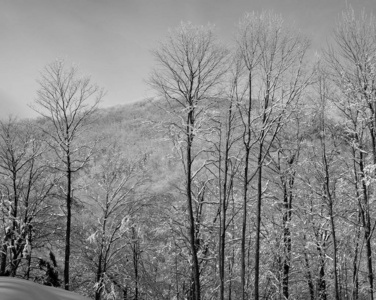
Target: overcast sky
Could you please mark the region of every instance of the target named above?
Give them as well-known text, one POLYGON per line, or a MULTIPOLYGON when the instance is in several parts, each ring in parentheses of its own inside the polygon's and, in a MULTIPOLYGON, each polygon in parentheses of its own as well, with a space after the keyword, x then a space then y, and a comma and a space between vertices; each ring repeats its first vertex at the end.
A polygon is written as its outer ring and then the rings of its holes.
POLYGON ((349 4, 357 11, 364 8, 368 12, 376 13, 376 0, 217 0, 22 0, 0 0, 0 119, 10 114, 21 117, 32 117, 36 114, 27 106, 35 98, 38 85, 36 81, 43 67, 57 58, 63 58, 69 63, 77 64, 82 73, 91 75, 93 81, 107 90, 107 95, 101 106, 109 106, 133 102, 153 94, 144 82, 153 66, 153 59, 149 51, 166 35, 169 28, 175 28, 182 21, 190 21, 195 24, 205 25, 209 23, 216 25, 217 33, 226 43, 230 43, 238 20, 246 12, 269 10, 279 13, 289 22, 294 22, 295 26, 311 38, 313 47, 318 49, 326 43, 341 11, 349 4))

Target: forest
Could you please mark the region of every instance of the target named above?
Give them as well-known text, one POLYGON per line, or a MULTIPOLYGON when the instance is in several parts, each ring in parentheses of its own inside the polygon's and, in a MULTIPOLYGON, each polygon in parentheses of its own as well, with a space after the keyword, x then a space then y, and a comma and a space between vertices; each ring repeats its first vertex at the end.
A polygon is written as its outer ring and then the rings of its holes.
POLYGON ((106 97, 105 91, 62 59, 46 65, 37 81, 39 87, 30 108, 40 114, 36 119, 9 118, 0 122, 0 276, 12 276, 76 292, 96 300, 112 299, 135 300, 169 299, 173 300, 320 299, 374 299, 376 202, 376 19, 365 11, 357 15, 351 8, 342 13, 327 45, 319 52, 311 50, 309 39, 273 12, 245 13, 235 28, 232 44, 226 45, 218 39, 213 25, 199 26, 183 22, 151 50, 156 65, 146 80, 158 96, 131 104, 108 108, 97 107, 106 97))

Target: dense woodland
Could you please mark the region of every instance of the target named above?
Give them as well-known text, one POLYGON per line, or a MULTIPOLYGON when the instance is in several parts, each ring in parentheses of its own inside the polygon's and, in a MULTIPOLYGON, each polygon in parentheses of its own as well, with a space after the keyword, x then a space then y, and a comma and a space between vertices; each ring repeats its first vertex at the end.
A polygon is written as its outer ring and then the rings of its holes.
POLYGON ((1 231, 0 275, 18 277, 74 291, 97 300, 104 299, 142 300, 151 299, 199 300, 290 299, 374 299, 375 268, 376 184, 376 20, 366 13, 356 14, 350 9, 342 14, 327 46, 315 54, 307 38, 284 22, 281 17, 269 12, 246 14, 239 22, 231 45, 225 46, 217 39, 213 27, 183 23, 166 37, 152 52, 156 64, 147 81, 159 96, 133 104, 105 109, 98 109, 98 103, 107 96, 105 92, 63 61, 56 61, 46 66, 37 80, 39 85, 32 108, 40 114, 40 118, 29 120, 7 119, 0 123, 1 231))

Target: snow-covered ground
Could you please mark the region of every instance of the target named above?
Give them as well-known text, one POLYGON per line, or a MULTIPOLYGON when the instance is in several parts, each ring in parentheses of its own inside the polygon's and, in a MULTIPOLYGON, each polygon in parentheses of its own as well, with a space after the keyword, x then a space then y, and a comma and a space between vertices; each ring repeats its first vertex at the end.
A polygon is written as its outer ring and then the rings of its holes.
POLYGON ((9 277, 0 277, 0 300, 88 300, 90 299, 72 292, 66 291, 62 289, 40 285, 36 283, 30 281, 9 277))

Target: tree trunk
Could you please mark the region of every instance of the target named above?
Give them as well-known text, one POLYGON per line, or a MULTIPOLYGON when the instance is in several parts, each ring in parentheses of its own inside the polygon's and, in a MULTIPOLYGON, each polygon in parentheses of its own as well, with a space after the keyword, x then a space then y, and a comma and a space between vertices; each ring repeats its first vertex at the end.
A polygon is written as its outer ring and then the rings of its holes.
POLYGON ((250 146, 251 138, 251 122, 252 100, 252 74, 253 73, 249 72, 248 77, 249 93, 248 98, 248 102, 247 119, 245 125, 245 129, 243 135, 243 141, 245 150, 244 169, 243 195, 243 208, 242 225, 241 248, 241 280, 242 296, 242 300, 246 300, 248 299, 246 291, 246 281, 245 276, 246 270, 245 266, 246 254, 245 246, 246 242, 247 213, 248 193, 249 167, 250 146))
POLYGON ((193 209, 192 188, 192 154, 193 130, 194 123, 193 106, 188 114, 187 131, 186 129, 187 137, 187 152, 186 156, 187 170, 187 182, 186 186, 188 210, 190 227, 189 230, 190 243, 192 255, 193 269, 193 275, 195 296, 195 300, 200 300, 200 276, 199 265, 197 255, 196 239, 195 224, 193 209))
POLYGON ((356 150, 353 146, 352 148, 353 166, 353 170, 355 193, 356 198, 358 201, 358 216, 357 223, 358 221, 358 226, 356 230, 356 240, 354 253, 353 264, 353 289, 352 294, 353 300, 358 300, 359 290, 358 265, 357 261, 358 259, 359 244, 361 231, 361 229, 362 209, 361 205, 359 191, 359 179, 357 167, 357 163, 356 150))
POLYGON ((133 251, 133 259, 135 278, 135 293, 134 300, 138 300, 139 290, 139 283, 138 264, 138 256, 139 252, 138 247, 138 238, 134 227, 132 227, 132 239, 134 240, 133 251))
MULTIPOLYGON (((222 208, 221 210, 222 214, 221 223, 220 230, 221 228, 220 243, 220 264, 219 262, 220 268, 220 300, 224 300, 225 275, 225 254, 226 232, 226 219, 227 207, 228 199, 230 194, 228 190, 232 187, 228 183, 229 161, 230 141, 232 122, 231 124, 232 118, 232 102, 231 100, 228 115, 228 126, 226 132, 225 150, 224 165, 225 163, 224 169, 223 188, 221 200, 222 208)), ((221 161, 221 154, 220 159, 221 161)), ((221 173, 221 167, 220 170, 221 173)))
POLYGON ((319 271, 317 283, 317 295, 318 299, 323 300, 327 300, 326 282, 325 277, 325 256, 322 252, 321 246, 317 244, 317 248, 319 252, 319 271))
MULTIPOLYGON (((267 91, 264 101, 264 105, 262 119, 262 127, 260 135, 260 142, 258 152, 257 162, 258 172, 257 192, 256 213, 256 228, 255 251, 255 269, 254 288, 255 300, 259 300, 259 284, 260 262, 260 243, 261 223, 262 189, 262 177, 263 149, 265 134, 266 134, 265 129, 266 124, 267 120, 267 111, 269 104, 269 95, 267 91)), ((268 88, 271 85, 267 77, 267 84, 268 88)))
POLYGON ((370 220, 367 220, 367 225, 365 228, 364 236, 366 243, 367 264, 368 277, 369 287, 369 299, 372 300, 374 299, 373 292, 374 291, 373 284, 373 276, 372 259, 372 255, 371 236, 371 231, 370 220))
POLYGON ((242 300, 247 300, 246 285, 245 275, 246 271, 245 269, 246 251, 245 247, 246 241, 247 214, 248 191, 248 179, 249 159, 250 149, 246 147, 245 160, 244 176, 243 193, 243 207, 242 226, 241 249, 241 276, 242 296, 242 300))
POLYGON ((256 221, 256 228, 255 251, 255 267, 254 290, 254 294, 255 300, 259 300, 259 284, 260 262, 260 243, 261 221, 261 211, 262 189, 262 169, 261 165, 262 161, 262 140, 261 138, 258 157, 258 181, 257 186, 256 221))
POLYGON ((333 211, 333 205, 332 200, 328 200, 330 201, 329 205, 330 205, 329 209, 330 217, 331 228, 332 234, 333 250, 333 254, 334 258, 333 258, 334 278, 334 297, 336 300, 340 300, 339 286, 338 279, 338 269, 337 264, 338 266, 337 259, 337 247, 336 232, 334 220, 333 211))
MULTIPOLYGON (((324 137, 321 139, 323 155, 322 160, 323 158, 323 164, 325 175, 325 180, 324 185, 325 189, 324 196, 326 199, 329 210, 330 223, 331 227, 331 231, 333 246, 333 253, 334 259, 333 257, 334 279, 334 297, 336 300, 340 300, 339 287, 338 283, 337 250, 336 230, 335 225, 334 215, 333 208, 333 204, 334 198, 333 200, 332 194, 330 190, 330 178, 329 167, 327 158, 326 154, 325 133, 325 127, 324 123, 323 126, 322 130, 324 133, 324 137)), ((322 121, 324 122, 324 116, 322 121)))
POLYGON ((70 270, 70 256, 71 248, 70 250, 71 228, 71 208, 72 204, 71 193, 72 173, 71 166, 69 148, 66 156, 67 160, 67 186, 66 207, 67 211, 66 228, 65 250, 64 269, 64 286, 65 290, 69 290, 70 288, 70 282, 69 278, 70 270))
POLYGON ((367 265, 369 289, 369 299, 372 300, 374 299, 373 292, 374 288, 373 287, 373 278, 372 255, 372 247, 370 237, 371 239, 371 223, 369 211, 369 206, 368 191, 365 180, 365 169, 364 156, 362 152, 360 152, 359 156, 359 166, 361 177, 363 195, 363 202, 360 208, 361 213, 362 217, 362 221, 364 230, 364 236, 366 247, 367 261, 367 265))
POLYGON ((102 249, 101 252, 99 256, 98 262, 98 266, 96 274, 96 282, 98 285, 95 292, 95 300, 100 300, 101 296, 101 292, 102 288, 101 284, 102 274, 102 249))
POLYGON ((11 252, 10 259, 10 276, 14 277, 16 276, 18 255, 17 254, 18 250, 14 240, 14 235, 16 232, 20 235, 20 226, 17 222, 18 212, 18 204, 19 206, 18 199, 17 175, 16 164, 13 155, 11 156, 12 168, 12 181, 14 197, 14 203, 12 209, 13 224, 12 226, 13 236, 12 236, 10 241, 11 245, 10 252, 11 252))
POLYGON ((7 252, 8 248, 6 242, 7 241, 3 241, 2 250, 1 248, 0 263, 0 276, 6 276, 6 272, 7 256, 7 252))
POLYGON ((315 300, 314 286, 312 276, 310 269, 309 261, 307 253, 304 250, 304 259, 307 271, 306 274, 308 287, 309 289, 310 298, 311 300, 315 300))
POLYGON ((290 229, 291 215, 292 195, 288 193, 288 192, 286 187, 287 183, 285 179, 284 196, 284 210, 285 208, 283 219, 283 232, 284 250, 284 254, 282 270, 282 294, 285 299, 289 299, 289 274, 291 259, 291 234, 290 229))

